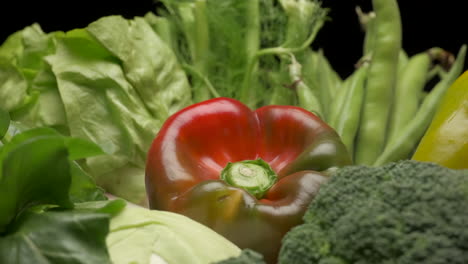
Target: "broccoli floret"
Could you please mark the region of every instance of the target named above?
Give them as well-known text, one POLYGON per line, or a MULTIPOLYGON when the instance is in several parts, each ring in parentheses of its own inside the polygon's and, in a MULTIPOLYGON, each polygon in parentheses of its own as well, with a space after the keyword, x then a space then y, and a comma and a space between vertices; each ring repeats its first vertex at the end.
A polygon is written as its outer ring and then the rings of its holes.
POLYGON ((377 263, 387 264, 394 263, 402 264, 409 263, 441 264, 450 263, 468 263, 468 170, 453 170, 430 163, 411 161, 402 161, 379 167, 355 166, 344 167, 336 172, 326 184, 322 185, 318 195, 311 204, 304 217, 304 224, 295 227, 284 237, 280 254, 279 263, 297 264, 301 263, 337 264, 358 263, 356 264, 377 263))
POLYGON ((240 255, 236 257, 232 257, 222 261, 215 263, 218 264, 266 264, 262 255, 259 253, 255 251, 248 249, 243 249, 240 255))

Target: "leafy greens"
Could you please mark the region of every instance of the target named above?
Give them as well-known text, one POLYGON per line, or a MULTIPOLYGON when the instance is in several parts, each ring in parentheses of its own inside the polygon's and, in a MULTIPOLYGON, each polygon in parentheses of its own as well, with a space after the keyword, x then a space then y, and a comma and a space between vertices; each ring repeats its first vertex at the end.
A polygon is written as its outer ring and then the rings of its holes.
POLYGON ((314 78, 306 78, 307 66, 319 55, 308 48, 326 19, 327 11, 316 0, 186 0, 164 0, 162 9, 129 19, 117 15, 100 18, 86 27, 65 32, 43 32, 39 24, 34 24, 11 35, 0 47, 0 99, 2 109, 6 110, 18 128, 50 127, 64 135, 89 141, 99 146, 106 154, 86 158, 81 165, 81 172, 90 174, 99 186, 107 192, 143 206, 147 206, 144 173, 147 150, 163 122, 174 112, 194 102, 218 96, 234 97, 253 107, 269 104, 288 104, 311 105, 309 111, 322 112, 317 100, 320 95, 314 78), (293 64, 296 70, 290 71, 293 64))
POLYGON ((14 121, 28 128, 45 126, 53 128, 65 135, 90 141, 98 145, 107 154, 87 158, 81 173, 90 173, 99 185, 108 192, 139 204, 146 205, 146 194, 144 184, 144 169, 147 149, 162 123, 169 115, 191 102, 190 85, 173 52, 164 44, 145 20, 141 18, 129 21, 119 16, 111 16, 93 22, 85 29, 78 29, 67 32, 44 33, 36 23, 10 36, 0 48, 0 102, 9 102, 1 105, 10 115, 14 121), (125 40, 122 36, 128 36, 125 40))
MULTIPOLYGON (((120 201, 107 201, 102 189, 96 186, 90 175, 84 172, 79 165, 81 159, 103 153, 98 146, 82 139, 67 137, 50 128, 36 128, 19 132, 12 122, 2 141, 0 149, 0 192, 3 196, 0 200, 0 263, 111 263, 105 241, 109 228, 110 214, 101 212, 93 208, 87 211, 74 209, 77 203, 83 201, 99 201, 110 204, 116 204, 120 201)), ((120 210, 123 206, 119 208, 114 206, 114 211, 120 210)))

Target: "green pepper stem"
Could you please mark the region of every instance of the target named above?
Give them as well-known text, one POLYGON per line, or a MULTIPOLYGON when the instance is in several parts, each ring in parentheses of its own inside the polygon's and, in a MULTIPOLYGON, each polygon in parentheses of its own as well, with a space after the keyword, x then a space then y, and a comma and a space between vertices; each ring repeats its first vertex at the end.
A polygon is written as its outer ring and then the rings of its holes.
POLYGON ((258 199, 261 199, 277 180, 278 177, 269 164, 261 159, 255 160, 246 160, 238 162, 230 163, 222 170, 220 177, 221 179, 230 185, 244 189, 258 199))

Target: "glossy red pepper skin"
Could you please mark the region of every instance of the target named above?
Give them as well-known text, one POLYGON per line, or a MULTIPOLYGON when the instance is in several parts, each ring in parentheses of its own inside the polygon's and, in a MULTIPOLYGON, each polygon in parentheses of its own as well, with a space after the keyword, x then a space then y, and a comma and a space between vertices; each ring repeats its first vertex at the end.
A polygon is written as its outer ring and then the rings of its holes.
POLYGON ((146 185, 150 208, 171 211, 183 214, 210 227, 226 237, 242 248, 250 248, 262 253, 267 261, 271 262, 275 260, 284 234, 294 226, 302 222, 302 217, 308 205, 316 195, 319 187, 327 178, 322 172, 352 163, 344 145, 335 131, 315 115, 301 108, 292 106, 266 106, 253 111, 238 101, 227 98, 216 98, 192 105, 174 114, 166 121, 153 142, 148 155, 146 170, 146 185), (260 159, 267 162, 278 176, 278 180, 260 200, 256 198, 243 189, 231 186, 220 179, 220 172, 230 162, 260 159))

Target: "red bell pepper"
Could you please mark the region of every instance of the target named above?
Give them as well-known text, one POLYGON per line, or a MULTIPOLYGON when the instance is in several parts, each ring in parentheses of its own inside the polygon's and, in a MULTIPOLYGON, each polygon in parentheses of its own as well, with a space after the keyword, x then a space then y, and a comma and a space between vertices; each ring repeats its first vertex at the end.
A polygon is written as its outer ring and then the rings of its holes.
POLYGON ((146 187, 151 209, 174 211, 185 215, 210 227, 242 248, 249 248, 262 253, 268 262, 275 261, 280 247, 280 242, 285 233, 302 222, 302 217, 308 205, 315 196, 321 183, 327 179, 326 172, 338 167, 351 164, 351 160, 344 145, 335 131, 315 115, 301 108, 292 106, 266 106, 253 111, 238 101, 227 98, 216 98, 192 105, 171 116, 163 125, 153 142, 149 151, 146 170, 146 187))

